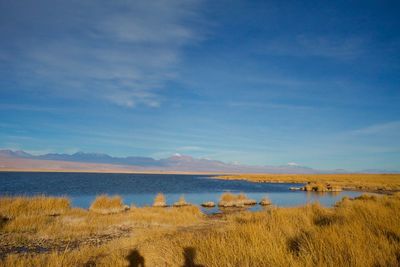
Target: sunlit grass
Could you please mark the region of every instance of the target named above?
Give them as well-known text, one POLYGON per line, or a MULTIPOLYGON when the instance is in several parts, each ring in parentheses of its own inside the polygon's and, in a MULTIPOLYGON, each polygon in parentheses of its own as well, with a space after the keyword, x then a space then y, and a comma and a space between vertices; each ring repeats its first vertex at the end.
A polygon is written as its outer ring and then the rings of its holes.
POLYGON ((220 198, 220 200, 218 204, 221 207, 242 207, 246 205, 254 205, 258 202, 254 201, 256 200, 250 199, 243 193, 237 194, 237 195, 230 193, 223 193, 220 198))
POLYGON ((97 213, 106 214, 116 213, 121 212, 127 209, 127 208, 128 207, 124 206, 122 198, 119 196, 110 197, 106 195, 102 195, 97 197, 91 205, 89 209, 89 210, 97 213))
MULTIPOLYGON (((129 235, 122 236, 100 245, 83 245, 76 249, 69 249, 41 254, 15 255, 11 254, 0 261, 0 266, 129 266, 129 254, 133 251, 143 257, 146 266, 184 266, 185 260, 195 264, 206 266, 399 266, 400 240, 400 193, 389 196, 363 195, 354 199, 344 198, 333 208, 326 208, 314 203, 302 207, 282 208, 272 207, 266 210, 257 212, 240 212, 229 214, 218 220, 203 215, 197 206, 177 208, 133 208, 128 212, 104 215, 80 209, 68 209, 58 216, 42 215, 38 214, 28 216, 37 219, 35 230, 26 231, 31 222, 22 220, 26 217, 19 212, 2 226, 0 233, 12 233, 14 243, 25 246, 34 240, 47 236, 54 239, 81 239, 87 236, 115 232, 122 227, 132 229, 129 235), (13 233, 8 231, 14 223, 13 233), (19 219, 18 226, 14 224, 19 219)), ((230 201, 244 197, 227 193, 220 200, 230 201)), ((8 199, 9 206, 12 199, 8 199)))
POLYGON ((335 190, 341 188, 355 190, 371 190, 393 191, 400 190, 400 174, 241 174, 239 175, 224 175, 218 176, 215 178, 230 180, 244 180, 256 182, 295 183, 312 183, 311 185, 307 185, 311 192, 313 186, 319 187, 321 191, 325 191, 323 187, 330 186, 335 190))
POLYGON ((8 218, 12 218, 20 216, 43 215, 56 215, 61 214, 65 212, 70 209, 70 200, 67 198, 53 198, 42 196, 38 196, 34 197, 0 197, 0 214, 8 218))
POLYGON ((158 193, 155 198, 154 201, 153 206, 156 207, 165 207, 167 206, 166 202, 166 198, 164 194, 160 193, 158 193))

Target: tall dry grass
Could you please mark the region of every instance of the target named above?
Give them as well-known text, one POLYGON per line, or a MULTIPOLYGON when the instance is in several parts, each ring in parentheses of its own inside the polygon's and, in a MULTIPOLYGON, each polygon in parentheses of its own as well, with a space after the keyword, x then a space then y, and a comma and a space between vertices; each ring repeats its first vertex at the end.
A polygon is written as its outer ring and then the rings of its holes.
POLYGON ((116 196, 110 197, 106 195, 101 195, 96 197, 96 198, 91 205, 89 209, 91 211, 102 214, 109 214, 116 213, 124 211, 128 209, 126 206, 124 206, 122 198, 120 196, 116 196))
POLYGON ((242 213, 230 216, 226 225, 221 229, 209 229, 208 231, 175 233, 174 238, 165 238, 157 241, 157 245, 151 244, 142 245, 139 250, 152 266, 182 266, 185 260, 182 252, 188 248, 193 248, 196 252, 195 263, 207 266, 399 266, 400 260, 400 199, 398 194, 392 197, 364 197, 353 200, 345 200, 332 209, 324 208, 317 204, 307 206, 299 208, 278 208, 256 213, 242 213), (158 251, 158 255, 154 256, 154 250, 158 251))
MULTIPOLYGON (((203 215, 198 207, 184 207, 180 209, 168 208, 164 209, 144 208, 133 208, 129 211, 121 213, 99 213, 77 208, 69 208, 63 211, 64 212, 54 217, 54 208, 50 209, 31 209, 27 209, 25 205, 20 205, 21 201, 20 197, 0 198, 0 217, 1 221, 0 228, 0 233, 7 234, 13 244, 25 246, 31 239, 72 240, 77 240, 95 235, 104 235, 116 233, 122 228, 132 229, 136 227, 157 227, 161 225, 171 227, 184 226, 197 223, 203 219, 203 215), (22 243, 19 242, 25 240, 27 241, 22 243)), ((35 197, 33 198, 22 198, 26 202, 29 207, 43 207, 38 203, 63 203, 64 199, 53 198, 35 197)), ((109 203, 120 203, 119 198, 107 198, 105 202, 103 198, 98 198, 94 203, 99 203, 99 199, 102 205, 93 205, 98 208, 100 207, 114 210, 115 206, 109 203)))
MULTIPOLYGON (((372 196, 364 195, 355 199, 344 198, 333 208, 325 208, 317 204, 291 208, 273 208, 258 212, 243 212, 226 215, 217 225, 215 217, 205 218, 196 207, 156 209, 152 208, 134 208, 130 212, 108 215, 99 215, 82 211, 75 211, 80 216, 94 216, 95 220, 109 226, 123 222, 149 223, 133 235, 128 237, 114 240, 100 246, 84 246, 79 249, 36 255, 10 255, 0 261, 1 266, 129 266, 132 255, 140 255, 148 266, 237 266, 400 266, 400 194, 389 196, 372 196)), ((71 216, 72 210, 59 217, 71 216)), ((72 227, 68 224, 65 228, 72 227)))
POLYGON ((253 205, 257 203, 255 200, 250 199, 243 193, 237 194, 237 195, 230 193, 223 193, 220 198, 220 200, 218 204, 221 207, 242 207, 246 205, 253 205))
POLYGON ((183 195, 181 195, 178 201, 173 204, 174 207, 182 207, 191 205, 190 203, 186 202, 186 201, 183 195))
POLYGON ((38 196, 34 197, 0 197, 0 214, 8 218, 14 218, 20 216, 49 215, 58 215, 64 213, 70 209, 70 200, 67 198, 57 198, 42 196, 38 196))
POLYGON ((160 193, 158 193, 155 198, 154 201, 153 206, 156 207, 165 207, 167 206, 166 202, 166 198, 164 194, 160 193))

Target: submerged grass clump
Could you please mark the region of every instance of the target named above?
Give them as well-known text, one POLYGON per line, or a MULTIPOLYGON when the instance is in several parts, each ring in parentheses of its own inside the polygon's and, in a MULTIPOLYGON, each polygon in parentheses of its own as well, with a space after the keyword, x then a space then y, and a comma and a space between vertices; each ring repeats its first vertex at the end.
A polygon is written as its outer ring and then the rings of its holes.
POLYGON ((250 199, 243 193, 241 193, 237 195, 230 193, 223 193, 218 204, 219 207, 243 207, 246 205, 254 205, 258 202, 254 201, 256 200, 250 199))

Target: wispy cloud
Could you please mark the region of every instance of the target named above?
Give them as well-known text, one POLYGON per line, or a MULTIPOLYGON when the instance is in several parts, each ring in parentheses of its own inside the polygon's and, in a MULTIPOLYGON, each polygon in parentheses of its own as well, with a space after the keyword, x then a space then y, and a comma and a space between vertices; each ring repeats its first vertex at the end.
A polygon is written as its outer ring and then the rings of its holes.
POLYGON ((289 104, 271 103, 252 102, 236 101, 235 102, 231 101, 226 104, 231 107, 248 108, 256 108, 277 109, 298 110, 311 110, 315 109, 315 107, 302 105, 289 104))
POLYGON ((375 124, 362 128, 354 130, 350 132, 353 135, 366 135, 387 134, 395 134, 400 136, 400 121, 393 121, 391 122, 382 123, 378 124, 375 124))
POLYGON ((313 36, 315 35, 299 35, 288 38, 280 38, 274 39, 267 43, 262 49, 263 53, 271 53, 281 55, 286 55, 300 57, 320 57, 344 60, 352 59, 364 53, 365 51, 364 46, 366 41, 361 38, 353 37, 349 38, 337 36, 321 35, 313 36))
POLYGON ((162 100, 159 93, 163 88, 165 83, 178 75, 178 69, 183 47, 200 39, 198 34, 191 25, 196 18, 195 12, 199 5, 198 1, 173 1, 102 1, 98 2, 76 1, 69 1, 61 3, 57 1, 41 1, 24 5, 13 3, 7 6, 10 10, 3 10, 2 14, 8 12, 14 16, 8 20, 15 32, 10 34, 4 27, 0 28, 2 35, 8 41, 0 47, 0 51, 5 50, 14 57, 5 58, 2 64, 16 68, 15 73, 20 73, 19 80, 25 82, 23 86, 58 96, 107 101, 123 106, 132 107, 142 104, 151 107, 158 107, 162 100))
POLYGON ((203 151, 207 149, 197 146, 181 146, 183 147, 178 147, 177 150, 180 151, 203 151))

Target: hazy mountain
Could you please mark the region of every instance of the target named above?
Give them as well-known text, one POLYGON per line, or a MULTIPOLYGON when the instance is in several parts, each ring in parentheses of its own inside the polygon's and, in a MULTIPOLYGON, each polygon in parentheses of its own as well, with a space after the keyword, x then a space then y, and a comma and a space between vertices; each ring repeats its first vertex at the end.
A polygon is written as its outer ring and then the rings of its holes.
POLYGON ((12 157, 21 158, 29 158, 34 157, 34 156, 21 150, 17 150, 15 151, 7 149, 2 149, 4 150, 0 150, 0 156, 12 157))
MULTIPOLYGON (((17 167, 23 164, 27 164, 27 160, 29 160, 29 166, 44 169, 50 164, 52 166, 58 162, 69 163, 79 163, 76 168, 82 168, 82 164, 101 164, 106 165, 109 169, 115 166, 128 170, 180 171, 191 172, 220 172, 243 173, 297 173, 301 174, 324 173, 348 173, 348 171, 341 169, 327 171, 323 171, 295 164, 291 164, 280 166, 255 166, 227 163, 221 161, 215 160, 196 158, 190 156, 177 154, 167 158, 161 159, 154 159, 150 157, 115 157, 101 153, 89 153, 79 152, 72 154, 66 154, 52 153, 41 155, 33 155, 20 150, 19 151, 7 150, 0 150, 0 167, 5 168, 9 167, 11 161, 13 168, 17 167), (18 159, 24 159, 25 161, 18 165, 18 159), (1 157, 8 160, 1 161, 1 157)), ((386 173, 386 170, 364 170, 363 173, 386 173)))
POLYGON ((90 153, 79 152, 72 154, 60 154, 54 153, 37 156, 32 157, 36 159, 51 160, 56 160, 78 162, 98 163, 117 164, 127 165, 150 166, 159 166, 158 162, 154 159, 149 157, 113 157, 109 155, 101 153, 90 153))

